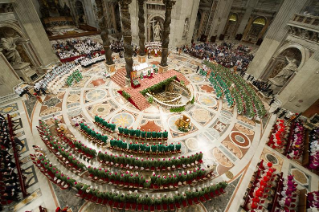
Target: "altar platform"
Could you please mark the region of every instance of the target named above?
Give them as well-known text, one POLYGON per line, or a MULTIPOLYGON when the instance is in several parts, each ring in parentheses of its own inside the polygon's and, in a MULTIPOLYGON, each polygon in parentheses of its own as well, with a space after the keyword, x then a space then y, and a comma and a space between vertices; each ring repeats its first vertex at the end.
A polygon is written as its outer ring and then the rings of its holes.
POLYGON ((125 86, 125 76, 126 72, 125 68, 124 68, 117 70, 117 71, 111 78, 114 82, 120 86, 122 90, 118 92, 122 94, 122 91, 124 91, 130 95, 130 99, 128 101, 141 111, 149 107, 150 105, 147 100, 147 98, 143 96, 140 92, 147 88, 148 88, 165 80, 174 76, 176 76, 177 81, 184 81, 185 85, 187 85, 190 83, 186 77, 182 74, 174 70, 170 70, 161 74, 160 73, 156 74, 154 74, 152 78, 137 79, 139 81, 140 85, 139 87, 135 88, 134 88, 129 85, 130 86, 125 86))

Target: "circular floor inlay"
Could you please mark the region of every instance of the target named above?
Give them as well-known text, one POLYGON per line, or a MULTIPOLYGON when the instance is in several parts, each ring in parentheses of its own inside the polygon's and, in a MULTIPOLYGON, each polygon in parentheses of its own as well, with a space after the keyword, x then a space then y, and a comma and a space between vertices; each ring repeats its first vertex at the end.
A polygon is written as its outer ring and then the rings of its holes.
POLYGON ((99 112, 103 112, 104 110, 104 108, 98 108, 97 111, 99 112))
POLYGON ((211 117, 209 111, 202 109, 196 109, 191 113, 193 113, 192 117, 198 122, 205 122, 209 121, 211 117))
POLYGON ((237 141, 240 143, 244 143, 245 141, 245 139, 240 135, 235 135, 236 142, 237 141))
POLYGON ((190 138, 185 141, 187 147, 191 150, 196 150, 200 147, 199 146, 196 139, 194 138, 190 138))
POLYGON ((232 133, 231 131, 230 137, 233 142, 237 145, 242 148, 249 148, 250 144, 250 141, 248 137, 242 133, 238 131, 233 131, 232 133))
POLYGON ((198 100, 201 104, 211 107, 213 107, 217 105, 217 102, 214 97, 211 96, 201 95, 198 100))
POLYGON ((277 159, 274 155, 270 154, 267 154, 266 157, 267 160, 275 165, 278 164, 278 160, 277 159))
POLYGON ((113 123, 117 125, 116 126, 128 127, 129 128, 133 124, 134 120, 134 119, 133 115, 132 115, 128 113, 118 113, 120 114, 116 114, 111 120, 111 122, 115 122, 113 123))
POLYGON ((199 75, 194 75, 190 77, 191 81, 195 83, 199 83, 204 81, 205 79, 205 78, 199 75))
POLYGON ((112 106, 108 103, 98 103, 100 104, 95 104, 93 105, 91 110, 90 111, 92 114, 104 117, 105 116, 106 116, 111 112, 112 106))
POLYGON ((107 92, 103 90, 91 90, 93 91, 89 91, 86 95, 86 99, 89 101, 96 101, 104 98, 107 94, 107 92))

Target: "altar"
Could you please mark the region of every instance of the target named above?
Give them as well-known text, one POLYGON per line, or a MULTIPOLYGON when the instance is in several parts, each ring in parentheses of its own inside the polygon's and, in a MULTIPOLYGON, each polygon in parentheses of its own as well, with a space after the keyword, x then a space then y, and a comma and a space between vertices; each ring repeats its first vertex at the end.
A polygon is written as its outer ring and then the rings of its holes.
POLYGON ((131 72, 131 76, 132 80, 139 78, 143 79, 144 78, 151 78, 157 71, 158 70, 156 66, 151 64, 151 65, 147 63, 142 63, 133 67, 133 71, 131 72))

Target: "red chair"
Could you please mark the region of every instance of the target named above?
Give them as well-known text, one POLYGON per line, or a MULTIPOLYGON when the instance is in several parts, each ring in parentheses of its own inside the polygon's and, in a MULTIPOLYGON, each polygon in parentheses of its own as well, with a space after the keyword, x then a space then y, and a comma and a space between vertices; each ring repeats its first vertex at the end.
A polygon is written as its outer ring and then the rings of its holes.
POLYGON ((170 203, 169 205, 169 209, 172 211, 175 210, 175 204, 174 203, 170 203))
POLYGON ((163 204, 162 207, 163 205, 162 209, 163 207, 163 211, 168 211, 168 204, 163 204))
POLYGON ((116 208, 117 209, 119 205, 119 203, 118 202, 114 202, 113 207, 114 208, 116 208))
POLYGON ((142 204, 138 204, 137 206, 137 210, 140 211, 142 211, 143 205, 142 204))
POLYGON ((181 207, 179 202, 176 202, 175 205, 176 208, 178 209, 182 208, 181 207))
POLYGON ((125 203, 124 202, 120 202, 118 208, 118 209, 122 210, 124 207, 125 203))
POLYGON ((107 205, 109 200, 108 199, 104 199, 102 203, 102 205, 107 205))
MULTIPOLYGON (((125 208, 125 210, 131 210, 131 203, 126 203, 125 208)), ((134 209, 133 208, 133 210, 134 210, 134 209)))
POLYGON ((192 199, 187 199, 187 202, 189 206, 192 206, 193 204, 192 199))
POLYGON ((204 193, 204 197, 205 197, 208 202, 211 198, 208 194, 207 192, 205 195, 204 193))
POLYGON ((98 198, 96 196, 92 196, 94 197, 90 200, 93 202, 97 202, 98 198))
POLYGON ((196 196, 193 200, 196 204, 199 204, 199 200, 196 196))
POLYGON ((133 203, 131 204, 132 210, 136 210, 137 206, 137 204, 135 203, 133 203))
POLYGON ((109 202, 108 203, 110 207, 112 207, 114 203, 114 201, 113 200, 109 200, 109 202))
POLYGON ((188 207, 186 199, 185 201, 184 199, 182 203, 183 207, 188 207))
POLYGON ((205 200, 204 196, 202 196, 199 198, 202 203, 206 202, 206 198, 205 200))

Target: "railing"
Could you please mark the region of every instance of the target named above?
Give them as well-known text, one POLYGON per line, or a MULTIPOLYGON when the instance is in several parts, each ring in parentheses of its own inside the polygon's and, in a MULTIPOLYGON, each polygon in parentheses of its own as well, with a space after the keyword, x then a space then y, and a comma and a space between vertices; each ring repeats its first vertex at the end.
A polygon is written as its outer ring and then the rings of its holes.
POLYGON ((10 139, 12 144, 14 155, 16 168, 17 170, 20 184, 21 190, 22 193, 24 198, 28 196, 30 194, 28 194, 24 179, 23 178, 22 172, 21 168, 18 154, 15 141, 14 142, 13 136, 14 138, 13 131, 13 127, 12 120, 9 114, 7 114, 8 126, 9 127, 10 139))
POLYGON ((288 22, 289 29, 289 33, 293 36, 299 37, 305 40, 307 40, 315 42, 319 42, 319 17, 315 16, 307 15, 302 15, 296 14, 291 21, 288 22))
POLYGON ((318 26, 319 24, 319 18, 318 16, 304 15, 299 14, 295 14, 295 15, 292 20, 293 22, 297 22, 309 25, 318 26))
POLYGON ((148 93, 146 93, 146 95, 151 96, 153 97, 154 101, 163 106, 167 108, 176 108, 184 106, 193 99, 193 94, 188 88, 181 85, 177 82, 175 81, 170 82, 174 84, 174 86, 175 86, 179 88, 188 94, 189 97, 187 102, 186 103, 178 104, 167 104, 167 101, 161 101, 152 95, 148 93))

